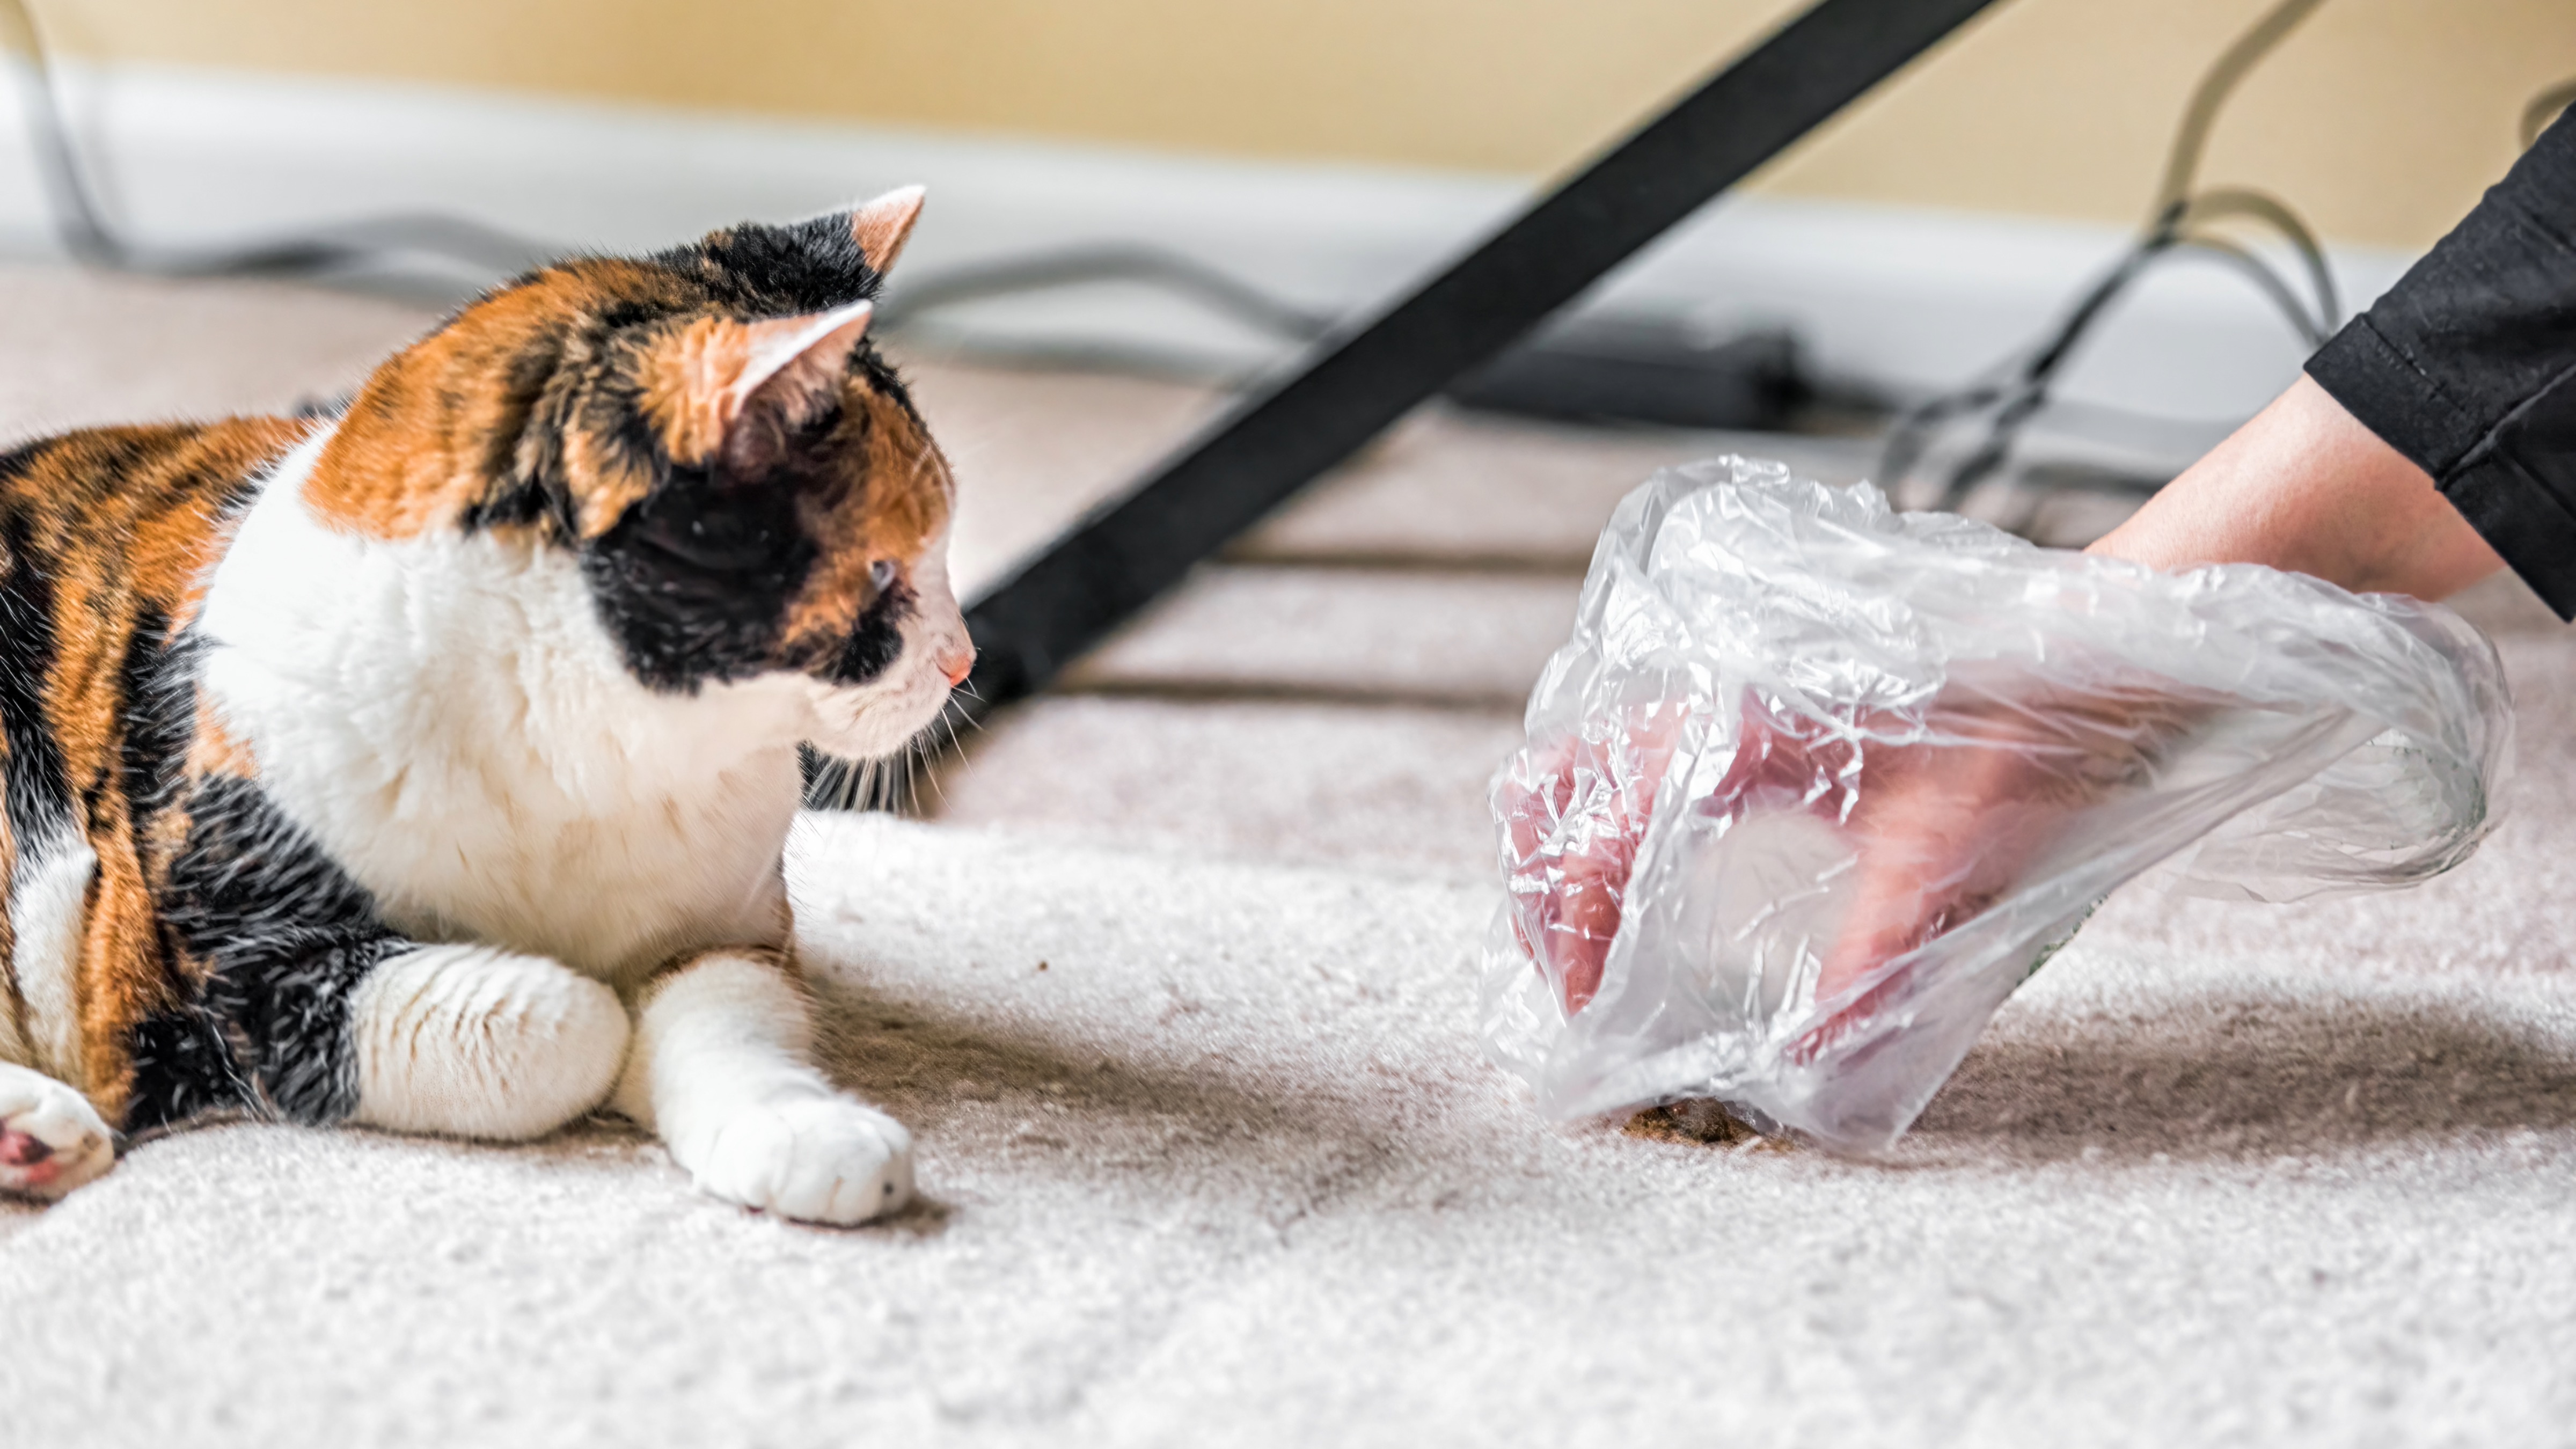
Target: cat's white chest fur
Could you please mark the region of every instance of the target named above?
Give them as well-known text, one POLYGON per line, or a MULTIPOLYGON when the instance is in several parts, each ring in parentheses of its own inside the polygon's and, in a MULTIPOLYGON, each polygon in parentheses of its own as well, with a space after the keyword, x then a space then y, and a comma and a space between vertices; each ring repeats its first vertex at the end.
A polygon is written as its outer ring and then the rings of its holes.
POLYGON ((762 679, 681 696, 652 693, 625 670, 571 555, 527 542, 474 533, 385 542, 326 529, 311 517, 299 495, 327 431, 281 462, 211 579, 201 626, 210 644, 204 682, 225 727, 254 754, 264 791, 378 899, 390 925, 418 941, 477 941, 552 957, 594 976, 628 984, 679 953, 708 946, 777 944, 788 930, 780 854, 800 796, 796 744, 810 723, 810 699, 795 681, 762 679))

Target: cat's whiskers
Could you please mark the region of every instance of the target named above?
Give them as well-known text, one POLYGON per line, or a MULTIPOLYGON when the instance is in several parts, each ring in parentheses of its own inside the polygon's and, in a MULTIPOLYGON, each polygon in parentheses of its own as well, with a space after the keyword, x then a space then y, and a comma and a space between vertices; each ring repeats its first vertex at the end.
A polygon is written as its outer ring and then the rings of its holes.
MULTIPOLYGON (((964 770, 971 770, 972 764, 964 751, 957 727, 960 711, 954 709, 943 712, 933 728, 946 732, 946 744, 939 756, 945 761, 954 762, 955 767, 964 770)), ((928 771, 933 791, 943 809, 947 804, 944 782, 948 771, 943 768, 928 771)))
POLYGON ((837 802, 839 808, 846 811, 866 809, 873 796, 876 782, 877 768, 874 759, 854 762, 845 762, 843 769, 844 790, 837 802))

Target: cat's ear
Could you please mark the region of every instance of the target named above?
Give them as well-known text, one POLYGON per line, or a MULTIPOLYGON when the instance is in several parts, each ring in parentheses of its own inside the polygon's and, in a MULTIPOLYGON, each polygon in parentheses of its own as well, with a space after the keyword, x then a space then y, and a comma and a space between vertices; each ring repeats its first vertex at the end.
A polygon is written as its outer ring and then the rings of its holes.
POLYGON ((822 413, 839 394, 850 356, 872 319, 873 303, 859 302, 820 313, 744 324, 740 368, 715 398, 724 464, 738 473, 759 475, 774 464, 787 438, 822 413))
POLYGON ((923 205, 927 190, 923 186, 913 185, 890 191, 855 208, 851 213, 852 232, 869 266, 881 275, 891 270, 909 237, 923 205))
POLYGON ((743 324, 744 340, 740 370, 726 388, 720 412, 728 423, 761 398, 797 410, 813 399, 835 390, 849 358, 872 318, 873 302, 862 301, 824 312, 743 324))

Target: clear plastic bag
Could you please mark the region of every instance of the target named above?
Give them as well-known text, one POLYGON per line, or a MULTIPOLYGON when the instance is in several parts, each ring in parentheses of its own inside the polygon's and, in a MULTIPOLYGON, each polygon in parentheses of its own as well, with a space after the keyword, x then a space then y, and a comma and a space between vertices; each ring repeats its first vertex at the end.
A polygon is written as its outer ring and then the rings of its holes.
POLYGON ((2171 574, 2034 545, 1955 515, 1895 514, 1877 489, 1800 482, 1779 465, 1731 457, 1662 472, 1622 502, 1595 553, 1571 642, 1550 661, 1527 710, 1528 743, 1498 774, 1493 795, 1509 897, 1487 955, 1487 1044, 1558 1118, 1712 1097, 1759 1125, 1860 1155, 1890 1149, 1956 1067, 1992 1013, 2117 885, 2163 863, 2183 893, 2265 901, 2422 881, 2465 861, 2485 834, 2511 752, 2510 699, 2493 646, 2448 609, 2247 565, 2171 574))

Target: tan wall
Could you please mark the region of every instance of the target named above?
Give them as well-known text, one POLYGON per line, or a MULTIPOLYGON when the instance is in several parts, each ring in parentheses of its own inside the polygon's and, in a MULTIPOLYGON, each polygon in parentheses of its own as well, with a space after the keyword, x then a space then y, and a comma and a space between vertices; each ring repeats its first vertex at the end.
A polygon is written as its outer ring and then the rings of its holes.
MULTIPOLYGON (((1562 169, 1796 7, 1776 0, 436 0, 34 0, 59 45, 130 58, 477 84, 658 102, 1276 157, 1332 158, 1536 173, 1562 169)), ((1777 192, 2127 222, 2147 204, 2168 132, 2199 69, 2269 0, 2013 0, 1762 178, 1777 192)), ((2426 245, 2510 162, 2523 99, 2576 69, 2576 5, 2567 0, 2333 0, 2246 86, 2219 132, 2208 176, 2278 188, 2333 237, 2402 246, 2426 245)))

